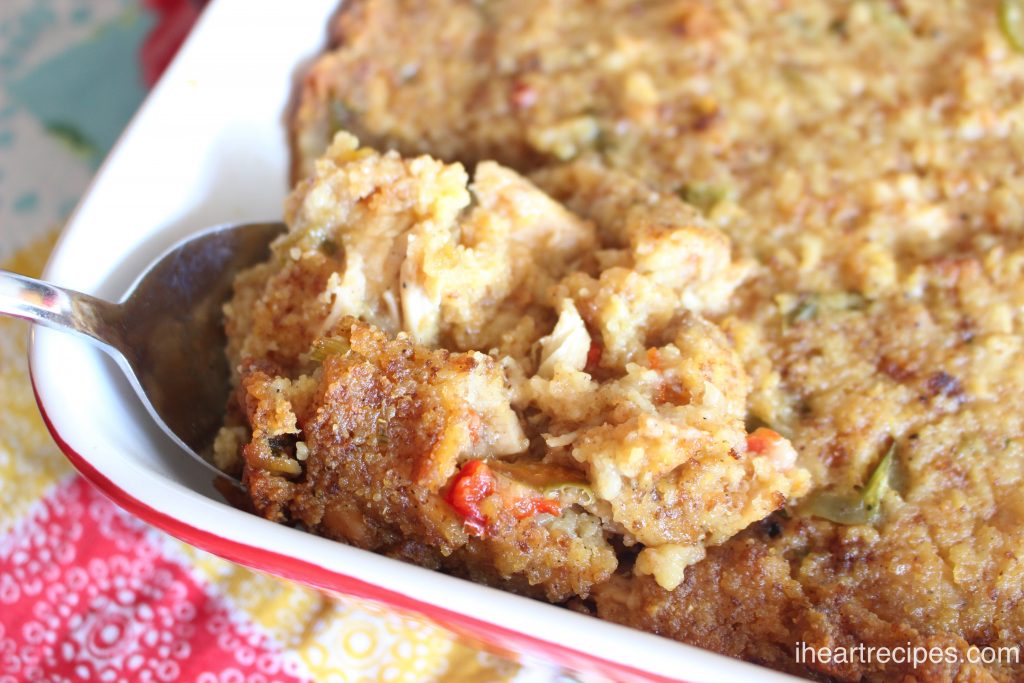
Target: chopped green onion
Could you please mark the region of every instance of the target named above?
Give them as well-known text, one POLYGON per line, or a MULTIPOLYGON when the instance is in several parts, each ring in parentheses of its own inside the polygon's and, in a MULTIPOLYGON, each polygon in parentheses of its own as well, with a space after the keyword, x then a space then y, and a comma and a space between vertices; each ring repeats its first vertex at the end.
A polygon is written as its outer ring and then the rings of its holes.
POLYGON ((327 227, 315 224, 299 230, 291 230, 277 239, 272 247, 275 254, 287 258, 291 253, 292 249, 298 247, 301 253, 313 248, 322 248, 324 241, 327 239, 325 235, 327 227))
POLYGON ((883 27, 897 34, 908 36, 911 34, 911 28, 907 20, 892 3, 885 0, 876 0, 872 2, 871 7, 875 20, 883 27))
POLYGON ((705 214, 709 213, 720 203, 727 198, 729 193, 726 187, 709 183, 699 182, 684 184, 678 191, 679 197, 705 214))
POLYGON ((554 498, 563 493, 575 497, 580 505, 589 505, 596 501, 596 496, 582 472, 559 465, 547 463, 526 461, 514 462, 492 461, 489 466, 497 474, 505 476, 521 484, 538 491, 548 498, 554 498))
POLYGON ((319 362, 323 362, 328 356, 335 355, 341 355, 347 353, 351 348, 348 340, 340 337, 330 337, 315 340, 309 353, 309 357, 313 360, 319 362))
POLYGON ((593 505, 596 501, 596 497, 592 489, 589 485, 580 483, 563 483, 545 487, 542 492, 547 498, 560 498, 563 493, 568 497, 575 497, 577 502, 582 506, 593 505))
POLYGON ((1000 0, 998 10, 999 26, 1006 39, 1015 51, 1024 53, 1024 2, 1020 0, 1000 0))
POLYGON ((830 492, 820 492, 810 497, 799 506, 799 512, 808 515, 823 518, 836 523, 847 525, 868 524, 877 520, 882 498, 891 485, 896 447, 895 441, 872 473, 862 491, 856 491, 845 494, 830 492))
POLYGON ((866 524, 872 521, 872 515, 865 509, 862 498, 855 495, 821 492, 813 496, 800 506, 800 511, 806 515, 822 518, 839 524, 850 525, 866 524))
POLYGON ((885 455, 876 467, 865 486, 862 497, 865 508, 871 515, 878 511, 883 496, 889 488, 892 475, 892 465, 896 449, 895 440, 885 455))
POLYGON ((819 314, 833 312, 860 310, 865 307, 866 301, 863 295, 855 292, 843 292, 809 292, 797 294, 778 295, 775 300, 784 314, 784 323, 791 324, 806 321, 816 318, 819 314))
POLYGON ((790 314, 790 321, 794 323, 812 319, 817 315, 818 309, 817 297, 811 297, 801 301, 793 310, 790 314))

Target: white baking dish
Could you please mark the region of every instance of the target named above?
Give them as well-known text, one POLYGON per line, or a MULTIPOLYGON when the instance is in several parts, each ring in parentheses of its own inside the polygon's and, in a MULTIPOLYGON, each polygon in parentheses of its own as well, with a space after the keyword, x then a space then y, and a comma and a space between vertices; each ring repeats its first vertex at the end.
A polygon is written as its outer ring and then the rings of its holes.
MULTIPOLYGON (((54 437, 79 471, 119 504, 146 521, 197 546, 243 564, 316 587, 380 601, 398 609, 415 612, 509 652, 554 662, 566 669, 621 680, 683 680, 697 683, 733 680, 783 681, 792 678, 695 648, 381 557, 272 523, 229 507, 212 488, 207 473, 180 453, 149 418, 116 365, 101 352, 65 335, 37 328, 29 357, 39 405, 54 437)), ((321 50, 336 0, 219 0, 208 8, 180 54, 112 151, 63 233, 44 275, 54 283, 117 300, 144 265, 181 237, 216 223, 279 218, 287 186, 287 150, 284 117, 299 66, 321 50)))

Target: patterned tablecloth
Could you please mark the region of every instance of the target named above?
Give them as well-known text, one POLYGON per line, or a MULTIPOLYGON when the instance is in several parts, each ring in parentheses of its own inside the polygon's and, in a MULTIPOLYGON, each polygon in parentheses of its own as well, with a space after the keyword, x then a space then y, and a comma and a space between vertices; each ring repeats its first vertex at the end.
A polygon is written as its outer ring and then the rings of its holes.
MULTIPOLYGON (((248 570, 185 545, 125 514, 76 476, 46 432, 32 397, 25 361, 28 329, 22 322, 0 319, 0 683, 43 680, 257 682, 277 680, 368 681, 469 681, 548 680, 548 675, 473 649, 436 626, 365 603, 328 598, 316 592, 248 570)), ((182 0, 3 0, 0 4, 0 263, 9 269, 31 275, 39 273, 60 224, 73 207, 105 153, 171 56, 199 12, 198 4, 182 0)))

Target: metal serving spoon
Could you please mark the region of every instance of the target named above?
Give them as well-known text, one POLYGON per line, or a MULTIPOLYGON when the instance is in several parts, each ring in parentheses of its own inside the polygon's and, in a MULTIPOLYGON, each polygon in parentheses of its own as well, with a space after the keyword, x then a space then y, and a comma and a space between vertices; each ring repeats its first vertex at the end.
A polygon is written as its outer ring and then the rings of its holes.
POLYGON ((192 236, 173 246, 146 269, 118 304, 30 278, 0 270, 0 312, 89 339, 111 354, 125 372, 153 418, 168 435, 198 461, 221 476, 226 476, 202 456, 211 452, 213 440, 222 422, 230 385, 230 369, 226 358, 222 308, 232 293, 232 282, 239 271, 268 259, 270 242, 286 230, 283 223, 255 223, 215 227, 192 236))

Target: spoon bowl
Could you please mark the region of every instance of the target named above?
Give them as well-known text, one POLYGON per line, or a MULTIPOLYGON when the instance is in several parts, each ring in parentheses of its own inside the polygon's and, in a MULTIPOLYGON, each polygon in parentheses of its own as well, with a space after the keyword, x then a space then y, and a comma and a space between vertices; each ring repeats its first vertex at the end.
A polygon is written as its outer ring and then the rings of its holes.
POLYGON ((241 271, 267 259, 271 241, 287 230, 282 222, 222 225, 197 233, 171 247, 144 270, 118 304, 0 269, 0 314, 17 317, 84 338, 106 350, 119 363, 156 423, 183 449, 219 476, 227 476, 210 463, 213 442, 222 421, 231 386, 222 308, 231 295, 234 278, 241 271))

